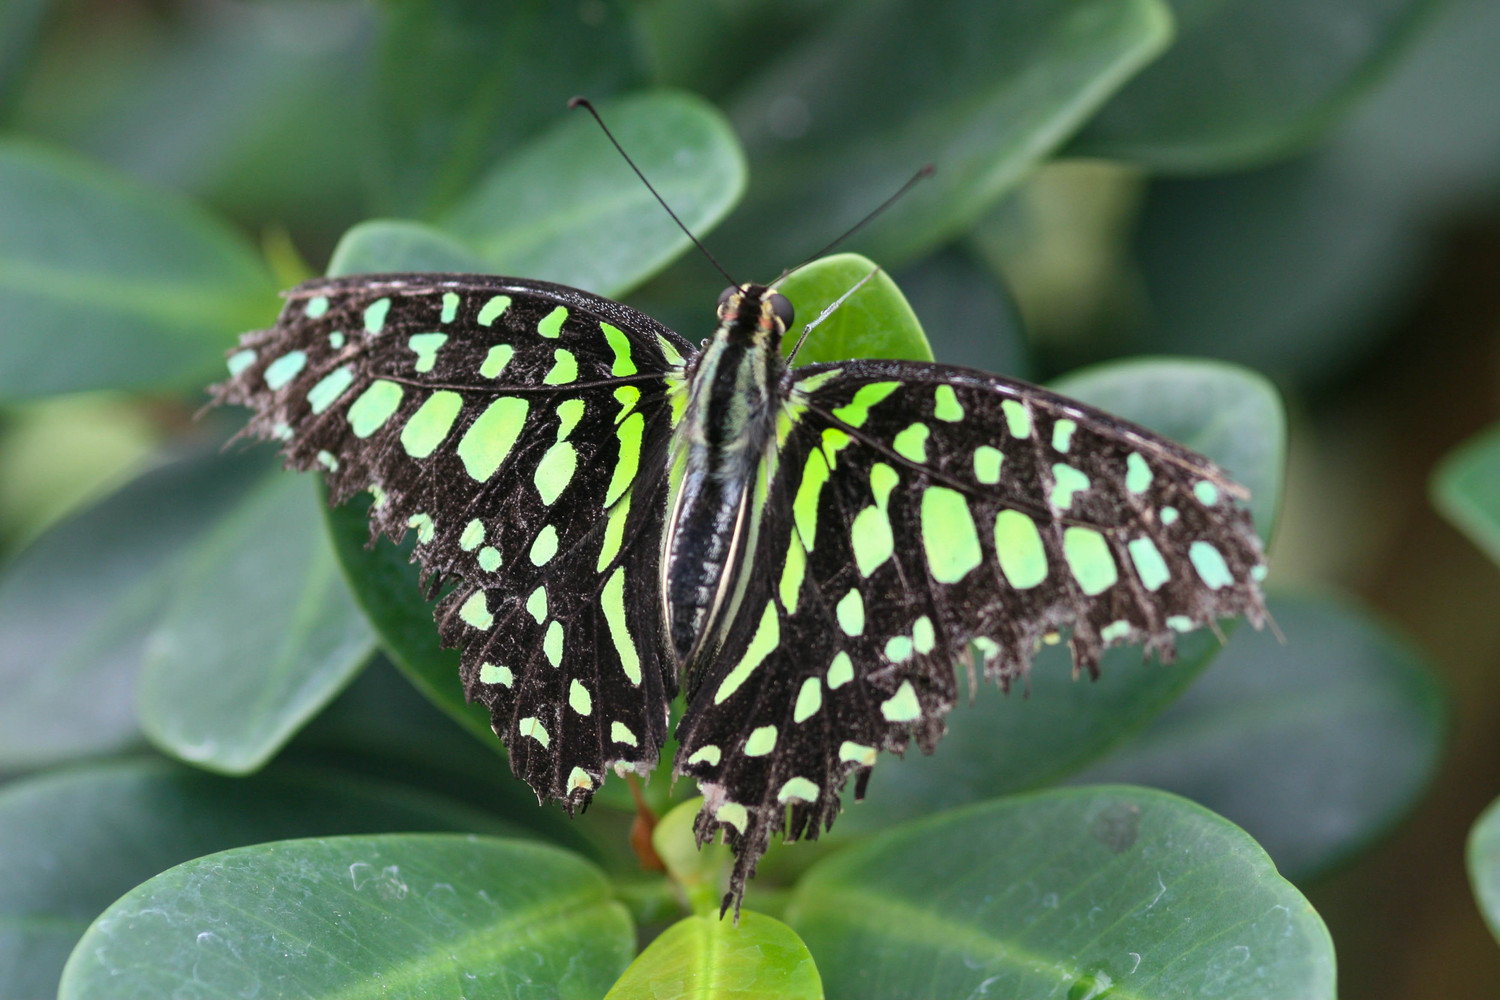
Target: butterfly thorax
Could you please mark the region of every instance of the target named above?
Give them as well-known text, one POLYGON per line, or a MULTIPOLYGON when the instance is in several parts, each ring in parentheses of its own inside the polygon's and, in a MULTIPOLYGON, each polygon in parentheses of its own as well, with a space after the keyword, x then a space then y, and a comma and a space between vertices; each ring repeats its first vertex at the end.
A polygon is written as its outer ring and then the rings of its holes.
POLYGON ((671 443, 672 469, 668 524, 663 540, 662 586, 670 633, 679 666, 685 668, 715 649, 737 606, 747 580, 746 563, 754 547, 761 512, 751 499, 768 450, 773 449, 784 365, 779 350, 784 328, 765 287, 749 285, 726 294, 720 308, 720 325, 688 371, 680 391, 687 397, 671 443))

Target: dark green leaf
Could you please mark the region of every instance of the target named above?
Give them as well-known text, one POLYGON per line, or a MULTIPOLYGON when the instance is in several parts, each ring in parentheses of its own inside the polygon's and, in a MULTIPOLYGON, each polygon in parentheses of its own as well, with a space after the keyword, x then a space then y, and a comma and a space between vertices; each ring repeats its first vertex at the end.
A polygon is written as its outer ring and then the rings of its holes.
POLYGON ((568 113, 565 102, 579 92, 599 100, 640 80, 635 41, 623 2, 606 0, 585 4, 497 4, 487 0, 392 0, 384 5, 374 97, 377 114, 377 138, 370 165, 382 210, 427 218, 454 205, 487 167, 509 153, 545 125, 568 113))
POLYGON ((314 479, 275 473, 211 532, 181 569, 169 607, 148 641, 138 697, 141 724, 150 739, 167 752, 209 769, 240 774, 258 769, 356 674, 374 650, 374 634, 350 594, 326 538, 314 479))
POLYGON ((938 169, 854 242, 888 267, 901 266, 966 228, 1089 116, 1118 86, 1162 49, 1170 37, 1170 11, 1156 0, 1077 0, 1063 5, 1044 0, 934 4, 903 0, 879 4, 856 4, 809 35, 787 45, 733 104, 733 118, 748 148, 754 181, 743 209, 725 227, 724 245, 736 248, 735 274, 745 261, 770 273, 802 258, 874 209, 928 161, 938 169))
POLYGON ((177 461, 144 475, 88 510, 53 527, 11 562, 0 577, 0 752, 0 768, 14 769, 115 750, 138 739, 133 691, 146 640, 165 607, 175 582, 179 556, 266 471, 265 458, 260 455, 199 457, 177 461))
POLYGON ((631 965, 607 995, 605 1000, 758 1000, 773 997, 782 1000, 822 1000, 823 992, 815 963, 807 948, 789 927, 769 917, 748 911, 741 913, 738 924, 715 915, 689 917, 667 928, 631 965))
POLYGON ((806 325, 816 322, 823 312, 848 293, 848 298, 814 328, 796 358, 798 364, 859 358, 884 358, 932 360, 932 352, 916 316, 893 280, 870 260, 857 254, 847 253, 824 258, 798 270, 777 287, 794 305, 797 319, 783 342, 783 353, 791 351, 806 325))
POLYGON ((1327 931, 1313 910, 1248 836, 1230 823, 1182 799, 1145 789, 1109 787, 1048 792, 998 801, 905 826, 817 863, 797 887, 786 919, 810 947, 830 998, 1003 997, 1199 999, 1210 996, 1236 1000, 1332 1000, 1335 994, 1334 955, 1327 931))
MULTIPOLYGON (((577 109, 565 115, 486 176, 473 193, 445 217, 444 227, 476 248, 493 272, 558 282, 614 297, 640 284, 692 245, 587 114, 577 109)), ((720 113, 701 99, 674 91, 652 91, 605 104, 599 109, 616 138, 687 228, 700 237, 709 232, 737 201, 745 185, 745 162, 732 129, 720 113)))
POLYGON ((35 57, 35 50, 47 19, 55 5, 53 0, 9 0, 0 9, 0 114, 8 113, 27 70, 35 57))
POLYGON ((1448 454, 1432 477, 1431 488, 1433 501, 1446 517, 1494 560, 1500 564, 1500 426, 1495 426, 1466 442, 1448 454))
POLYGON ((1493 934, 1500 940, 1500 799, 1483 813, 1470 832, 1467 848, 1467 862, 1470 880, 1482 913, 1493 934))
POLYGON ((1333 124, 1408 39, 1419 20, 1436 5, 1430 0, 1326 0, 1311 4, 1297 0, 1170 0, 1179 25, 1178 38, 1165 56, 1128 83, 1089 124, 1072 148, 1083 155, 1134 159, 1156 169, 1183 171, 1220 171, 1271 158, 1306 143, 1333 124))
POLYGON ((588 997, 602 995, 625 968, 635 947, 631 921, 596 868, 564 851, 518 841, 430 834, 285 841, 228 851, 177 866, 127 894, 95 921, 64 968, 59 1000, 158 998, 188 989, 219 996, 423 998, 458 994, 474 1000, 523 996, 588 997))
POLYGON ((0 995, 15 998, 52 997, 67 955, 92 920, 122 893, 175 864, 224 848, 286 837, 394 830, 470 830, 495 833, 509 830, 491 818, 441 799, 392 786, 325 772, 283 771, 247 780, 228 780, 155 760, 101 765, 17 782, 0 789, 0 917, 0 995))
POLYGON ((266 320, 276 301, 269 274, 241 239, 214 219, 165 194, 144 189, 122 177, 42 149, 13 141, 0 144, 0 311, 6 318, 6 335, 0 338, 0 396, 27 397, 99 388, 176 388, 194 383, 218 370, 231 335, 266 320))
POLYGON ((1285 642, 1268 631, 1241 630, 1189 692, 1144 731, 1077 778, 1083 783, 1120 782, 1149 785, 1189 797, 1240 825, 1270 854, 1283 876, 1301 882, 1334 866, 1392 826, 1409 809, 1431 779, 1440 760, 1445 727, 1444 701, 1432 669, 1369 614, 1335 601, 1283 597, 1268 602, 1285 642))
POLYGON ((995 275, 962 249, 953 246, 897 273, 898 283, 919 319, 937 360, 1021 378, 1029 378, 1032 367, 1018 306, 995 275))
POLYGON ((466 246, 444 233, 420 223, 401 220, 370 220, 357 225, 344 234, 330 260, 326 273, 332 276, 366 273, 428 271, 433 272, 488 273, 492 270, 473 248, 466 246))
MULTIPOLYGON (((1140 649, 1128 647, 1107 651, 1097 682, 1072 677, 1067 652, 1060 647, 1042 650, 1027 681, 1007 695, 987 683, 979 686, 972 705, 959 705, 948 717, 949 731, 934 756, 910 755, 903 761, 883 761, 872 774, 867 801, 849 808, 834 829, 835 836, 882 828, 890 822, 1057 781, 1095 759, 1168 706, 1208 664, 1221 646, 1212 634, 1201 631, 1181 638, 1173 664, 1143 663, 1140 649)), ((1166 435, 1216 460, 1252 492, 1252 506, 1264 534, 1280 504, 1286 426, 1279 398, 1267 382, 1249 372, 1219 363, 1156 359, 1103 365, 1059 381, 1054 388, 1166 435)))

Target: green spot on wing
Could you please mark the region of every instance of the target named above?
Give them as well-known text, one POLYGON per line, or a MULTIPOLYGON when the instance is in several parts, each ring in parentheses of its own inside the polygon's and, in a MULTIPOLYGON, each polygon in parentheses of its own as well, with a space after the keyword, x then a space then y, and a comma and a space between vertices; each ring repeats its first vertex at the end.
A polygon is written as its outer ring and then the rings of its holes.
POLYGON ((382 330, 391 305, 391 300, 387 297, 382 297, 369 305, 364 311, 363 318, 365 329, 372 335, 379 334, 382 330))
POLYGON ((411 417, 403 428, 400 437, 401 443, 407 454, 416 459, 424 459, 431 455, 448 435, 462 407, 463 399, 458 393, 441 389, 428 398, 411 417))
POLYGON ((1143 537, 1129 542, 1127 548, 1143 585, 1150 591, 1155 591, 1165 584, 1170 577, 1170 572, 1159 551, 1151 539, 1143 537))
POLYGON ((279 390, 296 377, 306 364, 307 358, 305 352, 298 350, 279 357, 266 368, 264 375, 266 385, 273 390, 279 390))
POLYGON ((1218 589, 1233 584, 1233 577, 1221 553, 1209 542, 1201 540, 1192 543, 1189 549, 1189 557, 1202 581, 1211 588, 1218 589))
POLYGON ((714 704, 721 704, 737 690, 757 667, 778 647, 780 639, 779 619, 774 602, 768 602, 755 632, 743 656, 721 683, 715 694, 714 704))
POLYGON ((227 361, 227 368, 231 376, 237 376, 253 364, 258 356, 254 349, 245 349, 237 352, 229 357, 227 361))
POLYGON ((1075 526, 1065 529, 1063 537, 1064 554, 1070 569, 1081 590, 1088 596, 1096 596, 1117 582, 1118 571, 1106 540, 1102 534, 1092 529, 1075 526))
POLYGON ((571 351, 559 348, 554 351, 554 364, 543 380, 544 384, 553 385, 567 384, 577 380, 578 368, 577 360, 571 351))
POLYGON ((857 390, 849 403, 835 409, 831 412, 836 418, 854 427, 861 427, 868 418, 870 408, 882 401, 898 388, 901 383, 895 382, 878 382, 864 385, 857 390))
POLYGON ((511 344, 496 344, 490 348, 480 368, 480 376, 492 379, 498 377, 513 357, 514 349, 511 344))
POLYGON ((522 431, 529 409, 529 403, 522 397, 501 397, 494 400, 467 430, 458 445, 457 452, 471 478, 480 482, 488 480, 506 459, 522 431))
POLYGON ((618 568, 611 576, 601 593, 601 603, 615 650, 621 661, 623 671, 633 685, 639 686, 643 678, 639 656, 627 626, 624 593, 624 568, 618 568))
POLYGON ((555 444, 546 452, 536 469, 533 477, 535 485, 544 504, 551 505, 572 480, 577 464, 577 452, 571 443, 564 441, 555 444))
POLYGON ((408 347, 418 355, 414 368, 417 373, 428 373, 434 368, 438 351, 447 342, 448 334, 437 332, 430 332, 412 335, 408 340, 408 347))
POLYGON ((893 696, 881 704, 881 712, 886 720, 893 723, 912 722, 921 718, 921 709, 919 700, 910 681, 903 681, 893 696))
POLYGON ((477 316, 478 325, 488 327, 508 309, 511 303, 511 297, 504 295, 497 295, 488 300, 481 308, 477 316))
POLYGON ((935 400, 934 415, 936 419, 951 422, 958 422, 964 418, 965 412, 963 407, 958 400, 955 390, 950 385, 939 385, 935 390, 935 400))
POLYGON ((567 308, 563 306, 557 306, 545 317, 538 324, 537 332, 542 337, 555 340, 560 334, 561 328, 569 314, 567 308))
POLYGON ((1028 589, 1039 585, 1046 577, 1048 572, 1044 546, 1035 523, 1030 516, 1016 510, 1002 510, 997 515, 995 525, 995 546, 1000 567, 1008 582, 1016 589, 1028 589))
POLYGON ((955 583, 982 563, 982 551, 976 528, 965 498, 954 489, 933 486, 923 492, 921 504, 922 543, 929 569, 934 579, 942 583, 955 583))
POLYGON ((601 323, 601 328, 614 356, 610 374, 618 377, 636 374, 638 370, 632 356, 629 338, 623 331, 608 323, 601 323))
POLYGON ((913 462, 920 463, 927 461, 926 442, 931 430, 923 423, 913 423, 895 436, 892 443, 897 453, 913 462))
POLYGON ((1024 404, 1015 400, 1003 400, 1001 406, 1011 435, 1017 438, 1030 438, 1032 427, 1030 413, 1024 404))
POLYGON ((367 438, 381 427, 398 409, 404 394, 402 386, 392 381, 381 379, 373 382, 352 404, 347 414, 353 434, 360 439, 367 438))
POLYGON ((307 398, 312 413, 316 415, 324 412, 347 390, 354 380, 354 375, 350 366, 342 366, 324 377, 309 390, 307 398))

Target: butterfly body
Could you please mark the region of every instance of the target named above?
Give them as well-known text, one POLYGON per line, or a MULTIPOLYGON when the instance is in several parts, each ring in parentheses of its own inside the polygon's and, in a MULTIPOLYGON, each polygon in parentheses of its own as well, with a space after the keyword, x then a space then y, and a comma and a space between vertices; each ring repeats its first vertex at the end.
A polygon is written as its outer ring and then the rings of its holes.
POLYGON ((833 821, 849 778, 860 792, 880 752, 935 747, 958 692, 954 666, 978 649, 987 676, 1005 683, 1025 671, 1039 642, 1065 633, 1077 664, 1093 671, 1105 646, 1137 642, 1168 660, 1177 634, 1240 614, 1260 623, 1263 557, 1239 487, 1208 460, 1145 430, 1034 386, 978 371, 910 361, 853 361, 788 368, 779 353, 791 313, 772 291, 754 285, 726 291, 716 331, 701 351, 659 323, 619 303, 544 281, 473 275, 396 274, 313 281, 293 290, 275 328, 245 335, 214 398, 254 409, 246 432, 280 441, 290 467, 323 470, 334 502, 371 490, 371 536, 417 534, 414 554, 432 586, 451 584, 435 609, 440 640, 461 649, 465 693, 488 708, 517 775, 570 809, 586 804, 609 770, 650 772, 666 740, 671 699, 686 689, 674 771, 695 777, 705 797, 698 837, 724 833, 737 852, 729 897, 737 901, 772 835, 813 836, 833 821))

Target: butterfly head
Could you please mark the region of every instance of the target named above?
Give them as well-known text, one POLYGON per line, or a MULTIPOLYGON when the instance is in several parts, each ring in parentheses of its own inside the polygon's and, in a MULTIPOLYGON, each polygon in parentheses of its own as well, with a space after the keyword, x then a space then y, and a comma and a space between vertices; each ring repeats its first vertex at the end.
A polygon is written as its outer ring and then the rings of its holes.
POLYGON ((726 288, 719 297, 718 312, 722 330, 732 337, 741 337, 755 343, 779 347, 781 340, 794 321, 794 308, 787 298, 772 288, 751 283, 726 288))

